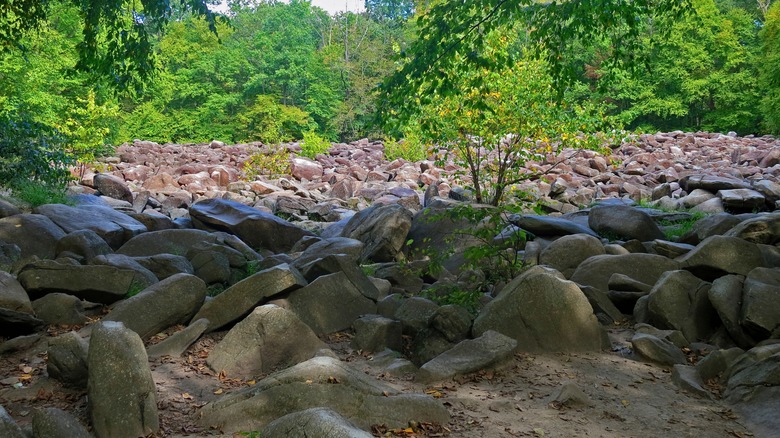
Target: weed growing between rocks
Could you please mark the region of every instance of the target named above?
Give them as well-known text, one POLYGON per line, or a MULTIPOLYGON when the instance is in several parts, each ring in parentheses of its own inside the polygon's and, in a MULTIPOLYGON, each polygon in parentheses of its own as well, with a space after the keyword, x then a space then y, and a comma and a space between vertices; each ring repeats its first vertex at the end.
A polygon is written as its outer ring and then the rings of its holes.
MULTIPOLYGON (((446 262, 453 257, 462 258, 463 262, 459 269, 461 273, 456 282, 447 283, 443 282, 423 291, 421 295, 440 304, 458 304, 473 313, 478 310, 481 296, 485 293, 489 293, 519 275, 525 267, 523 260, 523 251, 529 236, 522 230, 511 224, 508 219, 509 215, 515 212, 517 206, 494 207, 481 205, 463 204, 430 215, 426 220, 431 222, 444 221, 459 224, 457 230, 445 240, 443 249, 432 244, 430 239, 426 238, 409 254, 412 259, 424 259, 428 262, 425 272, 413 273, 421 275, 429 275, 436 278, 446 262), (469 243, 464 246, 464 241, 469 243)), ((411 247, 413 242, 407 242, 407 247, 411 247)))
POLYGON ((689 233, 697 222, 707 216, 705 213, 699 212, 691 212, 689 216, 683 219, 671 220, 673 219, 663 219, 658 222, 664 232, 668 240, 672 241, 676 241, 689 233))
POLYGON ((65 187, 61 185, 57 185, 44 182, 23 181, 14 186, 13 191, 15 197, 32 207, 48 204, 60 204, 73 205, 67 197, 65 187))
POLYGON ((283 145, 273 145, 263 149, 259 149, 251 155, 243 165, 243 171, 246 179, 250 181, 256 180, 261 176, 265 176, 271 178, 290 174, 290 153, 283 145))
POLYGON ((318 135, 314 132, 307 132, 303 134, 303 141, 301 144, 301 155, 308 158, 314 159, 319 154, 327 153, 331 146, 331 143, 326 139, 318 135))
POLYGON ((389 139, 384 142, 384 150, 385 158, 389 161, 393 161, 397 159, 403 159, 412 162, 424 161, 428 156, 428 151, 426 146, 422 143, 417 135, 413 133, 409 133, 404 139, 400 140, 389 139))
POLYGON ((125 298, 130 298, 136 295, 145 289, 144 285, 142 283, 135 281, 133 281, 130 285, 127 292, 125 296, 125 298))

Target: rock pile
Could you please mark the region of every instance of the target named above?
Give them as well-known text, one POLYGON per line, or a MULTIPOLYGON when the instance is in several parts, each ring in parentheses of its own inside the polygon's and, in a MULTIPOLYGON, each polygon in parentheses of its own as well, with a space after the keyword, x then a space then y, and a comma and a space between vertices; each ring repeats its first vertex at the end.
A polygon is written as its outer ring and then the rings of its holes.
MULTIPOLYGON (((465 265, 461 250, 475 241, 459 239, 464 225, 448 219, 430 224, 430 211, 446 210, 458 202, 417 191, 420 185, 438 184, 439 195, 448 193, 448 170, 428 163, 383 162, 381 144, 335 145, 329 156, 294 161, 293 180, 238 182, 238 168, 256 145, 201 145, 184 155, 180 146, 137 142, 122 147, 115 177, 96 174, 91 183, 102 196, 79 195, 76 206, 45 205, 25 214, 0 204, 0 320, 1 352, 37 346, 47 351, 48 375, 64 384, 89 390, 91 428, 97 436, 146 436, 160 427, 147 357, 180 354, 205 332, 227 331, 206 360, 214 372, 247 379, 267 375, 254 386, 228 394, 199 409, 198 424, 226 431, 260 430, 263 437, 297 430, 299 418, 306 418, 306 433, 364 434, 373 425, 405 426, 410 421, 447 423, 449 413, 432 396, 403 394, 339 362, 318 336, 352 329, 355 348, 379 354, 404 349, 404 338, 411 340, 406 357, 386 362, 386 374, 412 374, 430 383, 501 365, 515 352, 590 351, 613 348, 605 327, 626 320, 637 323, 630 348, 645 359, 673 369, 675 383, 694 394, 711 396, 703 382, 720 378, 726 398, 761 427, 776 427, 780 392, 780 213, 753 213, 776 207, 780 155, 773 139, 674 133, 645 136, 615 152, 624 159, 618 170, 597 154, 581 153, 552 173, 554 180, 535 183, 539 194, 559 216, 516 215, 509 218, 507 230, 531 237, 518 254, 530 269, 481 297, 472 312, 456 304, 441 305, 420 295, 435 297, 436 286, 475 291, 484 274, 465 265), (717 213, 698 221, 677 243, 666 239, 667 223, 691 219, 691 215, 637 207, 629 199, 645 195, 675 206, 719 205, 717 213), (47 340, 40 334, 47 325, 86 323, 98 314, 103 321, 47 340), (441 271, 428 270, 430 262, 415 255, 444 253, 446 244, 456 249, 441 271), (147 349, 144 340, 179 323, 188 327, 147 349), (591 208, 576 208, 609 194, 626 195, 622 200, 600 200, 591 208)), ((79 423, 62 410, 36 412, 38 422, 66 437, 79 423)), ((13 437, 23 433, 5 411, 0 409, 0 428, 13 437)))

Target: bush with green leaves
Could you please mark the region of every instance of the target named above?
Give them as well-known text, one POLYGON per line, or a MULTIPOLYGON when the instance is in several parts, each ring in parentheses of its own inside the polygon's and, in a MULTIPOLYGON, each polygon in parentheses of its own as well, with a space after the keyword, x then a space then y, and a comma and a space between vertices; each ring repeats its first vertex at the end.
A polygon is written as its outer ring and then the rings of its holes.
POLYGON ((388 139, 384 141, 384 151, 385 159, 389 161, 393 161, 397 159, 403 159, 410 162, 416 162, 424 160, 428 158, 428 148, 420 138, 419 134, 412 130, 406 132, 401 140, 388 139))
POLYGON ((273 145, 259 149, 250 155, 248 159, 243 165, 243 172, 246 179, 251 181, 256 179, 260 176, 265 176, 272 178, 290 174, 290 152, 282 145, 273 145))
POLYGON ((308 131, 303 134, 303 140, 301 144, 301 155, 313 159, 318 155, 327 153, 331 146, 331 143, 325 138, 320 136, 312 131, 308 131))
POLYGON ((64 187, 67 182, 71 178, 69 168, 73 161, 72 156, 67 153, 67 142, 65 137, 56 129, 38 122, 33 121, 29 115, 23 114, 8 113, 0 115, 0 181, 12 188, 28 183, 49 187, 64 187))
POLYGON ((541 160, 566 148, 603 150, 607 145, 616 141, 619 134, 613 120, 605 115, 606 108, 598 103, 561 101, 552 84, 548 66, 521 53, 513 54, 510 37, 511 29, 503 29, 485 36, 489 42, 484 49, 495 59, 516 58, 506 70, 496 70, 485 67, 454 71, 451 80, 459 92, 454 94, 429 97, 430 103, 422 106, 413 126, 419 126, 422 137, 447 152, 442 160, 452 159, 464 169, 459 182, 472 188, 477 202, 498 206, 504 199, 506 191, 515 185, 540 175, 524 168, 527 162, 541 160))

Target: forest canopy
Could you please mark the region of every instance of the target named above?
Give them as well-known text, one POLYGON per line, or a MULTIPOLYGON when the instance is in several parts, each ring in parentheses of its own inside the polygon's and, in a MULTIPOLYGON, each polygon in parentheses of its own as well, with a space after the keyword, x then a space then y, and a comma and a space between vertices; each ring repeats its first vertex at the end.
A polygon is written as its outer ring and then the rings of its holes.
MULTIPOLYGON (((624 127, 641 130, 735 131, 742 135, 780 132, 780 65, 780 15, 777 4, 764 0, 590 0, 586 1, 476 0, 467 2, 392 0, 366 0, 366 12, 329 14, 305 1, 230 1, 225 16, 210 12, 211 0, 110 0, 7 0, 0 21, 0 123, 7 139, 15 133, 32 143, 30 128, 47 138, 51 148, 77 161, 88 161, 111 146, 138 138, 160 142, 283 142, 315 134, 332 142, 363 138, 420 137, 431 106, 468 87, 478 87, 489 72, 507 72, 531 58, 541 62, 540 76, 555 90, 554 99, 570 105, 598 106, 600 113, 624 127), (499 53, 486 47, 486 35, 502 30, 506 48, 499 53)), ((30 164, 13 152, 4 152, 2 167, 16 169, 30 164)), ((469 102, 477 110, 481 102, 469 102)))

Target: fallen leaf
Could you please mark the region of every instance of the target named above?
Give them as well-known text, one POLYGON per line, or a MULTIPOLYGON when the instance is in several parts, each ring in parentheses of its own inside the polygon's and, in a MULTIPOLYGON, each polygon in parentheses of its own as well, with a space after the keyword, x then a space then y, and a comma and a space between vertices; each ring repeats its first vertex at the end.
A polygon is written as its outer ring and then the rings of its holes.
POLYGON ((213 394, 218 395, 222 394, 224 392, 222 388, 221 388, 217 389, 217 390, 213 392, 213 394))
POLYGON ((621 404, 625 407, 629 406, 630 404, 631 403, 627 400, 623 399, 622 401, 621 399, 621 404))
POLYGON ((188 393, 186 392, 181 394, 182 398, 189 400, 191 400, 194 398, 188 393))
POLYGON ((256 384, 256 380, 249 380, 251 381, 246 381, 247 385, 252 386, 256 384))
POLYGON ((431 396, 435 398, 439 398, 443 397, 443 394, 437 390, 433 389, 429 390, 426 390, 425 393, 426 394, 431 396))
POLYGON ((29 380, 33 377, 29 374, 23 374, 19 376, 19 380, 21 381, 28 380, 29 380))
POLYGON ((22 368, 22 372, 26 374, 28 374, 32 373, 33 369, 32 367, 26 366, 22 368))

